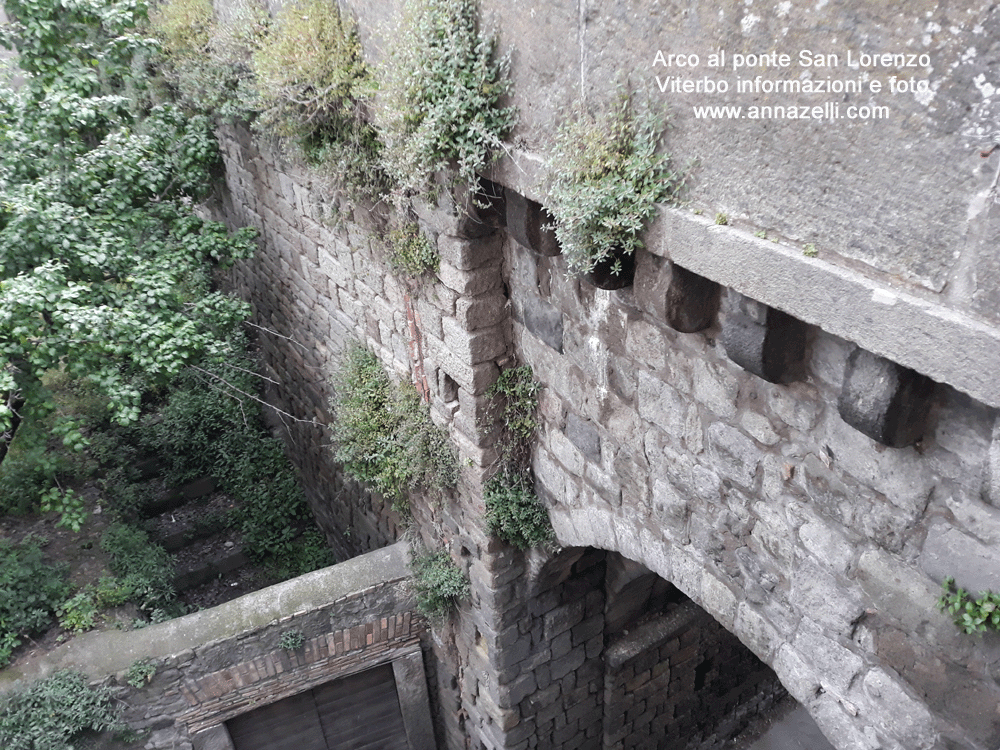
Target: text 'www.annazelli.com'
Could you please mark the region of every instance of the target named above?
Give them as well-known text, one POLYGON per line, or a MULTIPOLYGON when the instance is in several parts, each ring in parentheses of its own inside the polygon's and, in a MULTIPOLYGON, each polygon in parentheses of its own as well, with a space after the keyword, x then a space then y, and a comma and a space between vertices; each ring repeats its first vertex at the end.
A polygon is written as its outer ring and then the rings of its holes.
POLYGON ((822 105, 803 106, 789 105, 715 106, 692 106, 695 119, 738 119, 757 120, 774 119, 778 120, 809 119, 835 120, 839 119, 856 120, 880 120, 890 118, 890 109, 886 106, 851 105, 843 106, 837 102, 828 102, 822 105))

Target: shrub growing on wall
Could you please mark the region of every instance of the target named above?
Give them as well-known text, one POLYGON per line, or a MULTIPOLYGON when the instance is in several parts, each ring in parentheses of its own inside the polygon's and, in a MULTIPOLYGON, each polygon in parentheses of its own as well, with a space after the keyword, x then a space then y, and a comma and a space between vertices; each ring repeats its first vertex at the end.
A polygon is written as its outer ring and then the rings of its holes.
POLYGON ((421 400, 415 388, 408 384, 396 385, 389 378, 378 359, 358 344, 347 347, 334 380, 335 395, 331 404, 335 413, 333 425, 334 455, 349 475, 368 484, 378 492, 394 500, 398 509, 405 510, 407 494, 420 489, 442 491, 453 486, 457 479, 457 462, 446 433, 431 422, 427 406, 421 400))
POLYGON ((298 0, 284 6, 278 12, 270 32, 253 54, 253 65, 258 93, 259 118, 255 125, 260 131, 290 138, 299 146, 308 162, 338 176, 341 183, 357 195, 371 198, 377 197, 387 189, 387 181, 377 164, 380 147, 374 128, 368 121, 367 104, 374 93, 375 85, 364 61, 355 26, 340 13, 336 3, 326 0, 298 0))
POLYGON ((535 494, 530 466, 530 446, 538 427, 536 415, 539 385, 529 365, 504 370, 486 393, 492 400, 485 427, 497 429, 496 445, 498 450, 497 466, 493 476, 484 486, 485 519, 491 533, 520 549, 524 549, 543 544, 552 538, 553 533, 546 509, 535 494))
POLYGON ((443 618, 460 598, 469 595, 469 582, 462 570, 455 564, 446 550, 435 552, 423 552, 415 554, 411 561, 418 610, 424 615, 433 619, 443 618))
POLYGON ((267 31, 268 17, 263 5, 255 0, 241 0, 228 4, 225 23, 216 18, 211 0, 164 0, 153 7, 149 14, 150 30, 161 46, 156 62, 173 94, 183 105, 200 113, 228 119, 250 117, 255 109, 255 90, 250 62, 251 53, 260 43, 267 31))
POLYGON ((578 107, 558 130, 550 159, 553 176, 547 207, 555 219, 555 231, 570 272, 589 273, 602 261, 613 261, 612 273, 619 274, 621 267, 617 259, 643 246, 642 234, 658 203, 676 200, 682 181, 681 175, 671 169, 669 156, 657 152, 664 124, 648 110, 637 110, 631 96, 621 96, 610 107, 594 112, 578 107))
POLYGON ((375 113, 378 130, 384 145, 382 164, 397 186, 397 198, 429 192, 433 173, 457 163, 458 179, 469 183, 501 154, 502 142, 515 122, 515 109, 500 105, 509 88, 507 59, 495 57, 495 38, 480 34, 476 0, 409 0, 400 27, 387 35, 392 47, 378 71, 379 91, 375 113))

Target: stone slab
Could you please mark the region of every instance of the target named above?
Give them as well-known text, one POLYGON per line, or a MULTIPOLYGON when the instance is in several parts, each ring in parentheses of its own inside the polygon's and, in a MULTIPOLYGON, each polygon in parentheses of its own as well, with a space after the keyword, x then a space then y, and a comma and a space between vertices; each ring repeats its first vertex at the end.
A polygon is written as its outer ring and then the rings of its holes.
POLYGON ((647 247, 686 268, 831 333, 857 343, 864 348, 971 395, 990 406, 1000 407, 1000 381, 994 376, 1000 369, 1000 330, 962 312, 820 259, 806 257, 797 249, 759 239, 737 229, 713 224, 709 219, 676 209, 662 208, 647 247))

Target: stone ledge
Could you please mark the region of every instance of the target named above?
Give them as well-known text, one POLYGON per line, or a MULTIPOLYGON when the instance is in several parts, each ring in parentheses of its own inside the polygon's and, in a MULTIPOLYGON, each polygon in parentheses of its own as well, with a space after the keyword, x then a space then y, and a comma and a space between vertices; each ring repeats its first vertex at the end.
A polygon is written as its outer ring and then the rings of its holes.
POLYGON ((332 606, 340 600, 360 595, 367 590, 409 578, 407 545, 404 541, 260 590, 209 609, 138 630, 93 632, 78 637, 49 653, 0 672, 0 694, 20 687, 22 683, 42 678, 61 669, 78 669, 94 679, 125 670, 139 658, 163 659, 191 649, 256 631, 293 615, 332 606))
POLYGON ((1000 407, 1000 382, 994 375, 1000 368, 1000 331, 964 313, 867 278, 860 273, 805 256, 799 250, 750 236, 740 230, 714 224, 710 219, 675 209, 659 208, 659 218, 652 227, 647 245, 649 251, 667 258, 685 268, 857 344, 861 347, 958 389, 991 406, 1000 407))

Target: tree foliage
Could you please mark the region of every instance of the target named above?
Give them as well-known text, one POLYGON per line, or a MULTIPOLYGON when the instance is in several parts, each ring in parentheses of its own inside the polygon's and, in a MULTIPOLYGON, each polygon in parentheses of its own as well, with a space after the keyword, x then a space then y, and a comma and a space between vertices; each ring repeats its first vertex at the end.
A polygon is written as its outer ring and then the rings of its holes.
MULTIPOLYGON (((232 329, 248 315, 246 305, 213 289, 211 269, 249 255, 253 249, 252 235, 244 230, 230 236, 222 225, 195 217, 191 206, 209 193, 220 159, 207 117, 186 117, 172 106, 160 106, 140 115, 130 107, 129 93, 143 87, 143 60, 156 44, 135 31, 146 10, 135 0, 8 0, 4 6, 13 23, 3 31, 2 42, 17 49, 25 81, 19 88, 0 87, 0 396, 0 428, 8 441, 17 416, 30 419, 48 408, 40 376, 53 368, 93 383, 107 397, 112 416, 122 424, 137 419, 143 389, 166 382, 191 363, 229 356, 232 329)), ((70 445, 85 442, 75 423, 55 427, 70 445)))

